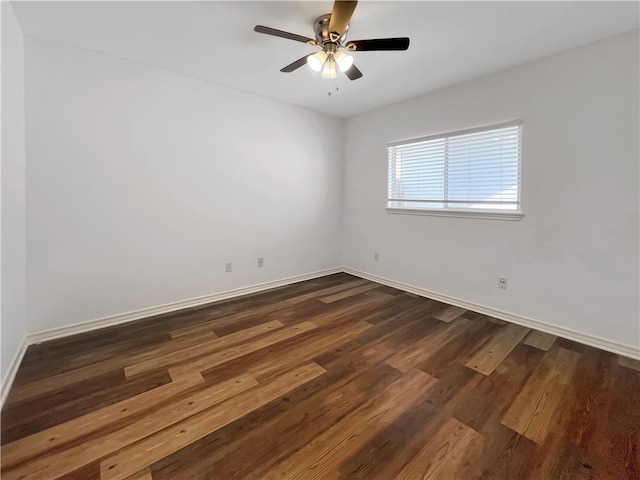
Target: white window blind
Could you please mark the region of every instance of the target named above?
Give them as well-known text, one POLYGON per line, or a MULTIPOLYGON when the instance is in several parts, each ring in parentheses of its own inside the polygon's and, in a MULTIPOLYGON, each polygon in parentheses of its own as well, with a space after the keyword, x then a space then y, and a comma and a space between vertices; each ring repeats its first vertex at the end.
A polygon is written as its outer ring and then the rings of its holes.
POLYGON ((488 210, 507 213, 520 212, 520 178, 522 121, 514 121, 502 124, 388 144, 389 163, 388 208, 393 209, 460 210, 488 210))

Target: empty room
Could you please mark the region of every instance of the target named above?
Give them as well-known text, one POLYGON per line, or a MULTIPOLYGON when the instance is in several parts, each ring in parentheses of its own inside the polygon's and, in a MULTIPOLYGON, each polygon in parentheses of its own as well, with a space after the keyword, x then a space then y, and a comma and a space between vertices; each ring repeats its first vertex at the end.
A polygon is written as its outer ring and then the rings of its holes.
POLYGON ((640 1, 15 1, 1 0, 1 363, 0 475, 3 480, 424 479, 639 479, 640 463, 640 1))

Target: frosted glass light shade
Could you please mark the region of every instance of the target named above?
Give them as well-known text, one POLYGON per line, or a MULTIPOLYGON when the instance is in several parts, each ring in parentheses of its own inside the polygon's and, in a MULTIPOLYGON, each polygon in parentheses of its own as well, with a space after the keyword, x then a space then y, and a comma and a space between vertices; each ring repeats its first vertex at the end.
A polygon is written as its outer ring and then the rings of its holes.
POLYGON ((334 60, 333 56, 329 56, 323 65, 321 77, 324 78, 332 79, 337 77, 336 64, 335 60, 334 60))
POLYGON ((353 57, 341 51, 335 52, 335 60, 337 64, 340 71, 344 72, 350 68, 353 64, 353 57))
POLYGON ((323 51, 320 51, 316 53, 307 57, 307 62, 310 67, 316 72, 320 72, 327 58, 327 54, 323 51))

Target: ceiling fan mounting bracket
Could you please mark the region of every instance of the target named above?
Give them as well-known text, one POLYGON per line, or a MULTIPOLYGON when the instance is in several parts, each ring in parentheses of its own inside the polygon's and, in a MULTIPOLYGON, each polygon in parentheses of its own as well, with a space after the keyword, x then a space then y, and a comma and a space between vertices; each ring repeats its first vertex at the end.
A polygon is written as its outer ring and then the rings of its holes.
POLYGON ((339 38, 335 32, 329 32, 329 26, 331 14, 326 14, 319 17, 315 20, 313 25, 317 44, 324 48, 325 44, 333 43, 340 47, 346 39, 347 34, 349 29, 349 25, 347 25, 343 34, 339 38))

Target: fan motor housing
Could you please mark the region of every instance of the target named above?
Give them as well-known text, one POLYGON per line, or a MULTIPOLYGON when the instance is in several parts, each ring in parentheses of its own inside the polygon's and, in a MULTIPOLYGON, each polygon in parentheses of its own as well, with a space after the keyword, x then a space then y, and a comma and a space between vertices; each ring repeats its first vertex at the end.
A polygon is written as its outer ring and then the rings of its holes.
POLYGON ((348 24, 342 36, 337 40, 331 40, 329 33, 329 25, 331 14, 326 14, 317 18, 314 22, 314 27, 315 37, 318 44, 323 46, 327 43, 334 43, 339 46, 343 44, 346 39, 347 33, 349 29, 349 25, 348 24))

